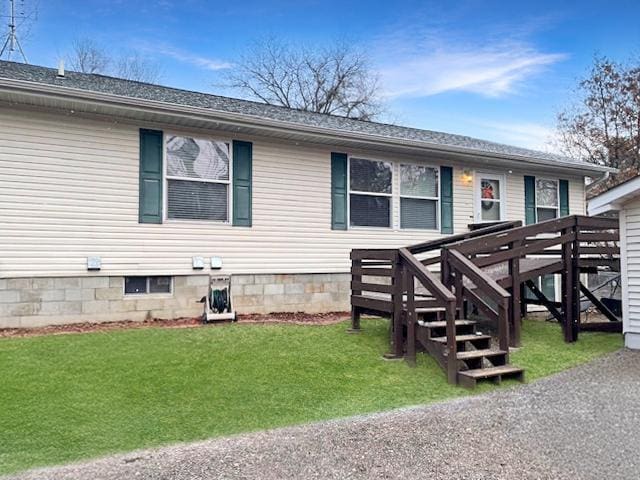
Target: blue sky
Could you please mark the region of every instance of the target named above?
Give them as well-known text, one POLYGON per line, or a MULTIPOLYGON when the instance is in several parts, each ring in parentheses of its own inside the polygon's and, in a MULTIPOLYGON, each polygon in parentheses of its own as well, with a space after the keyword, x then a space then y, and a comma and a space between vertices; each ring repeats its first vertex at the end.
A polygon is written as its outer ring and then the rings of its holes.
POLYGON ((90 37, 116 52, 138 50, 161 64, 163 85, 216 93, 214 85, 226 68, 233 68, 234 60, 251 42, 272 34, 294 43, 319 44, 341 38, 366 49, 381 77, 388 106, 388 120, 401 124, 467 135, 550 151, 556 112, 569 102, 576 80, 587 72, 595 52, 621 61, 640 54, 640 1, 462 1, 457 2, 300 0, 216 2, 189 0, 146 0, 135 2, 128 0, 40 0, 38 20, 33 24, 24 45, 30 62, 54 67, 76 37, 90 37))

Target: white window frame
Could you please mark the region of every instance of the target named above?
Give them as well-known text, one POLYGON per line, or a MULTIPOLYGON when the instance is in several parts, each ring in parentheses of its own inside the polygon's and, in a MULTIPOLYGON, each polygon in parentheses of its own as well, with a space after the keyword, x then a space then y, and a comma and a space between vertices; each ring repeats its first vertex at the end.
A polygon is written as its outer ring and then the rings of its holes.
POLYGON ((474 171, 474 223, 489 223, 497 221, 505 221, 506 219, 507 200, 506 181, 506 175, 497 173, 474 171), (500 187, 500 200, 486 200, 481 198, 481 178, 492 180, 498 180, 500 187), (495 202, 500 204, 500 218, 497 220, 482 220, 482 201, 488 201, 495 202))
POLYGON ((189 222, 198 222, 198 223, 231 225, 232 221, 231 217, 233 210, 232 205, 233 197, 232 193, 233 165, 233 141, 225 138, 179 132, 163 132, 163 220, 165 222, 176 222, 180 223, 189 222), (229 145, 229 180, 223 180, 195 179, 187 177, 172 176, 168 175, 168 171, 167 148, 168 138, 172 136, 198 139, 225 143, 229 145), (168 186, 169 180, 180 180, 207 183, 215 183, 228 185, 227 192, 227 220, 186 219, 184 218, 169 218, 168 211, 168 186))
POLYGON ((410 231, 430 232, 435 231, 439 232, 441 227, 441 207, 440 209, 441 187, 440 183, 441 175, 440 166, 410 162, 403 162, 399 164, 398 178, 399 177, 398 191, 399 201, 399 223, 398 225, 401 230, 410 231), (437 182, 436 184, 438 195, 437 197, 431 197, 408 195, 402 194, 402 166, 415 166, 434 169, 437 171, 437 182), (416 199, 421 200, 436 200, 436 221, 437 223, 435 228, 427 228, 423 229, 419 228, 402 228, 402 215, 401 202, 402 198, 416 199))
POLYGON ((556 178, 543 177, 539 177, 535 176, 535 189, 534 187, 535 194, 535 208, 536 224, 539 220, 538 215, 538 208, 541 208, 550 210, 555 209, 556 213, 555 219, 560 218, 560 180, 556 178), (538 201, 538 191, 537 186, 538 184, 538 180, 551 181, 556 182, 556 192, 557 204, 554 208, 554 206, 541 205, 538 201))
POLYGON ((132 297, 151 296, 155 297, 159 296, 162 297, 173 296, 174 290, 174 276, 170 275, 123 275, 123 297, 132 297), (126 277, 141 277, 146 279, 146 291, 142 293, 126 293, 126 277), (170 285, 169 292, 150 292, 150 277, 169 277, 170 281, 170 285))
POLYGON ((393 230, 394 193, 395 173, 395 163, 391 160, 375 158, 371 158, 366 156, 356 155, 349 155, 347 165, 347 213, 348 229, 357 229, 393 230), (355 159, 376 162, 389 163, 391 167, 391 194, 353 190, 352 191, 350 183, 351 177, 350 168, 352 158, 355 159), (350 200, 352 192, 354 194, 363 195, 387 197, 389 198, 389 226, 385 227, 367 226, 355 226, 351 225, 351 219, 350 200))

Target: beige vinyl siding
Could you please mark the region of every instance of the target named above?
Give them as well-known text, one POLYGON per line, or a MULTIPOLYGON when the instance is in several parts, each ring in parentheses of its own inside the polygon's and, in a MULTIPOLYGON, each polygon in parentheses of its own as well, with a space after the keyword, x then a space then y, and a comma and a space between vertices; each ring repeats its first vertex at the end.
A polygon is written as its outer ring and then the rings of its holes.
POLYGON ((623 307, 624 332, 640 333, 640 199, 635 199, 624 206, 620 213, 622 266, 623 292, 623 307))
MULTIPOLYGON (((356 228, 345 231, 331 231, 330 148, 254 138, 237 138, 253 142, 253 226, 249 228, 204 221, 166 220, 162 225, 138 224, 138 128, 150 126, 82 119, 71 115, 57 115, 4 109, 0 113, 0 277, 80 275, 86 273, 86 257, 97 255, 102 257, 102 275, 157 274, 192 274, 191 256, 221 256, 224 263, 223 273, 260 273, 347 272, 349 267, 349 250, 363 247, 398 247, 440 237, 437 231, 399 230, 399 202, 393 198, 394 228, 388 229, 356 228)), ((462 165, 454 165, 454 233, 464 232, 473 219, 473 186, 462 181, 462 165)), ((507 210, 509 219, 524 219, 523 172, 507 174, 507 210)), ((452 164, 433 159, 351 150, 352 155, 394 161, 394 195, 399 189, 399 166, 401 162, 424 163, 429 165, 452 164)), ((571 213, 584 211, 582 179, 576 178, 571 183, 571 213)), ((203 135, 202 132, 176 131, 166 127, 165 133, 203 135)), ((210 132, 211 138, 230 139, 229 135, 210 132)))

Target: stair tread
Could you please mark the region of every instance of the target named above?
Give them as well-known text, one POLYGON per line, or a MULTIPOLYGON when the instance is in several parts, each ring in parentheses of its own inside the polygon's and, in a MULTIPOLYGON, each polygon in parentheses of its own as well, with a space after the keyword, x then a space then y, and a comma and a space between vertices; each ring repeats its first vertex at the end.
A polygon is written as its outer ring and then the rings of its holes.
POLYGON ((506 354, 508 352, 501 350, 482 349, 478 350, 473 350, 467 351, 457 352, 456 358, 459 360, 462 360, 478 358, 494 356, 506 354))
POLYGON ((434 312, 443 311, 447 310, 443 307, 423 307, 421 308, 417 308, 415 309, 416 313, 427 313, 434 312))
POLYGON ((524 372, 524 369, 516 366, 510 365, 504 365, 502 366, 490 367, 478 369, 467 370, 458 372, 458 374, 477 379, 478 378, 485 378, 499 375, 524 372))
MULTIPOLYGON (((472 334, 468 335, 460 335, 456 336, 456 341, 465 341, 482 340, 491 339, 491 336, 487 335, 481 335, 472 334)), ((447 342, 447 336, 441 337, 433 337, 429 339, 439 343, 446 344, 447 342)))
MULTIPOLYGON (((427 328, 439 328, 446 327, 447 322, 445 321, 434 321, 432 322, 424 322, 422 326, 426 327, 427 328)), ((456 326, 463 326, 467 325, 469 326, 477 324, 477 322, 469 320, 456 320, 455 323, 456 326)))

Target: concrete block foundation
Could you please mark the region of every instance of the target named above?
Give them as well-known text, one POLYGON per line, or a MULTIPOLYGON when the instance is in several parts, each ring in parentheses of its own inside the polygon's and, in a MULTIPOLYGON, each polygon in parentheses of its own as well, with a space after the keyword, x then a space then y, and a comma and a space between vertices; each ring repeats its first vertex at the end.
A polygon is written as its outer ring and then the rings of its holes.
MULTIPOLYGON (((147 318, 169 319, 201 316, 203 305, 197 302, 209 292, 210 275, 183 275, 174 277, 172 292, 167 294, 124 295, 124 276, 100 276, 0 279, 0 328, 24 328, 73 323, 121 321, 126 320, 141 321, 147 318)), ((350 310, 350 273, 317 274, 240 274, 231 276, 231 293, 233 309, 239 314, 290 312, 318 313, 350 310)))

